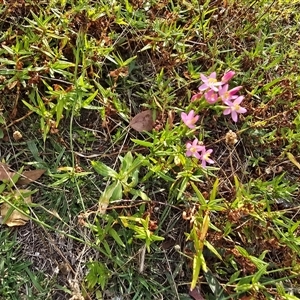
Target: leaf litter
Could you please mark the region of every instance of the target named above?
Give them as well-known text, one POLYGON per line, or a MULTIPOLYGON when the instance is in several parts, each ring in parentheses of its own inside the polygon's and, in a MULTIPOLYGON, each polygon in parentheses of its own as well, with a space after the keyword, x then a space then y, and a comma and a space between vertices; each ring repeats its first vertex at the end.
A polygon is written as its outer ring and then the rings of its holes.
MULTIPOLYGON (((5 224, 10 227, 21 226, 25 225, 29 219, 29 217, 16 209, 8 203, 6 202, 0 206, 0 217, 1 215, 0 223, 5 224)), ((32 203, 31 195, 31 191, 30 190, 22 189, 14 191, 9 197, 15 206, 20 204, 20 199, 22 199, 23 205, 23 206, 32 203), (25 194, 26 196, 23 195, 25 194)))
POLYGON ((146 110, 139 113, 133 117, 129 124, 133 129, 139 132, 146 131, 151 131, 153 128, 154 123, 153 120, 153 114, 152 110, 146 110))

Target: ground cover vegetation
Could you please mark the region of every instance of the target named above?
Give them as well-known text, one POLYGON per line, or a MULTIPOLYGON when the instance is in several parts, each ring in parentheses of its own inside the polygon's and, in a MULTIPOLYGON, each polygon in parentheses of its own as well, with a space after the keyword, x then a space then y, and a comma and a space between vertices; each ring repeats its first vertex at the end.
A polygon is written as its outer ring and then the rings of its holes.
POLYGON ((198 0, 121 0, 87 0, 11 1, 1 1, 0 44, 0 154, 0 299, 244 299, 300 299, 300 222, 299 181, 300 157, 299 153, 300 117, 299 109, 300 91, 300 6, 297 0, 227 0, 222 1, 198 0))

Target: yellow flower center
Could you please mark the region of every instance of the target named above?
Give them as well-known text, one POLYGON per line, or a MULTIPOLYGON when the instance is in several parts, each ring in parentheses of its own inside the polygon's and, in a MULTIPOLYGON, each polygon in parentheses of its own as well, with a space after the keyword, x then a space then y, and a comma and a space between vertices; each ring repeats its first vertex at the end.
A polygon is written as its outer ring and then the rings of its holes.
POLYGON ((208 160, 210 155, 209 153, 205 153, 203 156, 204 160, 208 160))
POLYGON ((238 104, 234 104, 233 109, 235 111, 239 110, 240 109, 240 105, 238 104))
POLYGON ((218 81, 214 78, 209 78, 208 81, 210 83, 215 83, 218 81))

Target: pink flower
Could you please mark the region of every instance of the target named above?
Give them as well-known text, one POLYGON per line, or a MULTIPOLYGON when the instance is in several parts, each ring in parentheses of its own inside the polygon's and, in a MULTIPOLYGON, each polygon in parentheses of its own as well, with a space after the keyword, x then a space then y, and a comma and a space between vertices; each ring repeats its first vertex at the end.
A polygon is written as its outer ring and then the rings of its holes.
POLYGON ((186 145, 187 150, 186 152, 186 156, 189 157, 189 156, 196 157, 198 159, 199 159, 203 156, 198 153, 201 152, 202 152, 205 147, 198 144, 198 140, 197 138, 191 143, 188 142, 186 145))
POLYGON ((210 74, 209 77, 204 76, 206 75, 200 74, 200 76, 201 78, 204 84, 202 84, 199 88, 198 87, 199 91, 204 91, 208 89, 212 89, 213 91, 218 92, 218 86, 222 85, 222 82, 218 82, 216 78, 216 72, 214 72, 210 74))
POLYGON ((206 100, 209 104, 213 104, 217 102, 219 97, 217 93, 216 93, 212 90, 210 90, 204 94, 204 96, 206 100))
POLYGON ((215 162, 211 159, 210 158, 210 154, 214 151, 211 149, 206 150, 204 146, 203 148, 201 157, 202 163, 202 167, 204 168, 206 167, 206 163, 212 164, 215 162))
POLYGON ((194 110, 192 110, 187 114, 183 112, 181 114, 181 118, 182 120, 185 124, 187 126, 191 129, 195 128, 195 124, 198 120, 199 119, 199 115, 195 115, 195 114, 194 110))
POLYGON ((200 92, 201 93, 196 93, 196 94, 192 96, 191 101, 192 102, 193 102, 199 99, 204 95, 200 92))
POLYGON ((223 102, 229 101, 238 97, 239 96, 235 95, 242 87, 243 86, 239 86, 232 89, 228 91, 228 84, 223 85, 225 86, 219 87, 219 95, 223 102))
POLYGON ((235 74, 235 73, 234 71, 230 71, 226 73, 225 73, 221 80, 222 84, 224 84, 228 82, 235 74))
POLYGON ((228 107, 223 112, 224 116, 225 115, 231 114, 232 120, 235 122, 239 121, 238 120, 238 114, 242 114, 247 112, 247 110, 239 105, 243 101, 244 97, 245 96, 240 96, 233 101, 234 102, 228 101, 225 102, 225 103, 228 107))

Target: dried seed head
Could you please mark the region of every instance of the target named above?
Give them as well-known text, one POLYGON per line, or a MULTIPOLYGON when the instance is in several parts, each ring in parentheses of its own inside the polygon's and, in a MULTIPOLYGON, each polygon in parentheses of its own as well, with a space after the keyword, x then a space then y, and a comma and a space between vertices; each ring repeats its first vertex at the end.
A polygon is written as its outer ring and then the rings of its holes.
POLYGON ((237 136, 236 133, 231 130, 230 131, 226 133, 225 140, 226 144, 232 147, 233 146, 238 142, 237 136))
POLYGON ((15 141, 20 141, 18 140, 22 139, 22 135, 19 131, 15 131, 13 134, 13 137, 15 141))
POLYGON ((180 244, 179 246, 178 244, 174 246, 175 251, 180 251, 181 249, 180 244))

